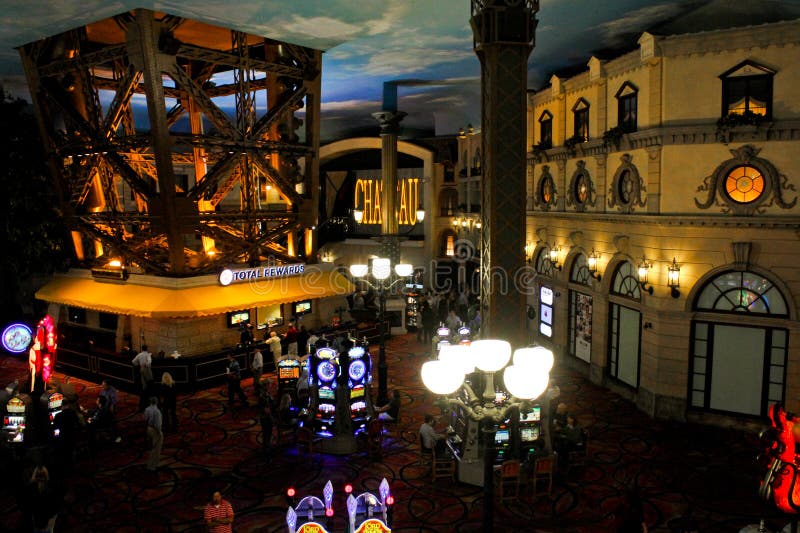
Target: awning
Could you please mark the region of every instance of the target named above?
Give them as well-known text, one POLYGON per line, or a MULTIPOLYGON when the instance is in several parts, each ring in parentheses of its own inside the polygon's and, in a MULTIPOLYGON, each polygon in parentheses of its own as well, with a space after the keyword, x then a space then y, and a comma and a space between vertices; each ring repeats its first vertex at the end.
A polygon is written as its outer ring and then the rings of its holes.
POLYGON ((218 284, 184 288, 166 288, 135 284, 130 281, 123 283, 100 282, 93 279, 64 276, 58 276, 35 293, 36 298, 43 301, 122 315, 161 318, 181 318, 206 316, 255 307, 338 295, 346 296, 355 289, 349 280, 335 271, 309 271, 302 275, 222 286, 218 284))

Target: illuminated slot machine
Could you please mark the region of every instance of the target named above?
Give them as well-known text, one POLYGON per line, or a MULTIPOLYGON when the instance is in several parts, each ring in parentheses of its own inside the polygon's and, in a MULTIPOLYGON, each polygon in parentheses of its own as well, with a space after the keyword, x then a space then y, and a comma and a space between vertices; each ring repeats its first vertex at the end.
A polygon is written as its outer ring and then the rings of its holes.
POLYGON ((18 444, 24 442, 24 433, 26 426, 26 406, 23 400, 15 396, 10 399, 7 403, 3 420, 3 431, 7 442, 18 444))
POLYGON ((504 423, 499 425, 495 435, 494 444, 496 452, 496 463, 501 463, 507 459, 510 447, 510 431, 508 423, 504 423))
POLYGON ((336 379, 339 373, 338 354, 333 348, 324 347, 317 350, 310 359, 311 363, 309 376, 316 392, 316 411, 314 421, 317 433, 324 436, 332 436, 336 414, 336 379))
POLYGON ((523 458, 531 454, 534 454, 542 450, 544 445, 540 438, 542 436, 541 406, 536 405, 526 410, 520 410, 519 424, 520 436, 520 453, 523 458))
POLYGON ((297 402, 297 383, 300 377, 301 371, 301 364, 299 361, 286 359, 278 362, 277 366, 278 394, 279 399, 285 392, 291 395, 293 402, 297 402))
POLYGON ((366 428, 367 411, 367 406, 366 399, 368 386, 371 382, 371 360, 364 347, 356 346, 349 350, 348 354, 350 359, 348 374, 348 380, 350 408, 351 417, 354 422, 354 432, 358 433, 366 428))
POLYGON ((63 395, 60 393, 49 393, 45 392, 40 397, 41 407, 47 413, 50 431, 54 431, 54 420, 56 415, 62 411, 63 395))
POLYGON ((436 330, 436 334, 434 340, 436 343, 436 354, 438 354, 443 346, 451 344, 450 339, 451 332, 449 328, 445 327, 440 327, 436 330))
POLYGON ((471 331, 469 327, 463 326, 457 330, 458 336, 458 344, 463 345, 469 345, 471 342, 471 331))

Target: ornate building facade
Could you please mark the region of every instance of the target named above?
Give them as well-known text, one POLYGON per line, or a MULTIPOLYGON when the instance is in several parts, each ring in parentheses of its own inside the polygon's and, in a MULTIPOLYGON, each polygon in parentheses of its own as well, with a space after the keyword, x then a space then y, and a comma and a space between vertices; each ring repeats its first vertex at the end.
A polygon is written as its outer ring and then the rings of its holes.
POLYGON ((533 340, 554 347, 563 360, 584 371, 590 378, 634 400, 641 409, 658 418, 702 420, 764 416, 769 403, 783 401, 792 409, 800 409, 800 331, 797 306, 800 290, 796 275, 800 221, 798 158, 800 146, 800 36, 800 20, 671 36, 641 35, 636 50, 607 61, 592 56, 586 71, 564 80, 553 75, 547 88, 529 94, 528 219, 526 250, 537 280, 528 301, 535 314, 529 325, 533 340))

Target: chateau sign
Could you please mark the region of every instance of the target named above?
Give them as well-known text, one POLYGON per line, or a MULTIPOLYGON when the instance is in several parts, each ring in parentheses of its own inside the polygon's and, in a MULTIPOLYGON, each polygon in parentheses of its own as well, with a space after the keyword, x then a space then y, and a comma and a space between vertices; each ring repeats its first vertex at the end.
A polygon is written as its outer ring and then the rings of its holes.
POLYGON ((306 266, 303 262, 298 264, 282 265, 265 266, 253 268, 239 269, 234 270, 230 269, 224 269, 219 275, 219 283, 225 287, 233 283, 248 281, 254 281, 298 275, 303 274, 306 266))
MULTIPOLYGON (((364 215, 362 224, 382 224, 381 204, 382 194, 382 180, 357 179, 355 186, 354 206, 362 208, 364 215)), ((417 223, 416 212, 419 201, 419 178, 398 179, 398 201, 397 216, 399 225, 413 225, 417 223)))

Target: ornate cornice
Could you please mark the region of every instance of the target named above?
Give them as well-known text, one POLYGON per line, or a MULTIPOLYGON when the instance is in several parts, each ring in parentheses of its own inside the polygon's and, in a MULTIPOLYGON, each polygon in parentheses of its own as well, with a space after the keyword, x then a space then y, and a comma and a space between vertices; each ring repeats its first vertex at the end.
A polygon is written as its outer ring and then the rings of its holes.
POLYGON ((756 26, 742 27, 657 38, 660 55, 667 56, 694 55, 744 49, 765 48, 772 46, 784 46, 792 44, 800 44, 800 20, 793 20, 784 22, 772 23, 756 26))
POLYGON ((778 216, 760 215, 756 217, 748 216, 708 215, 691 215, 680 213, 672 213, 655 215, 608 213, 586 212, 588 213, 527 211, 527 216, 535 216, 541 224, 543 216, 561 220, 568 220, 572 222, 584 221, 588 223, 601 223, 625 225, 629 227, 633 224, 662 227, 709 227, 732 228, 800 230, 800 216, 792 216, 784 217, 778 216))
MULTIPOLYGON (((577 144, 573 152, 562 146, 544 151, 540 156, 541 161, 558 161, 647 148, 656 146, 677 145, 720 144, 717 124, 697 124, 682 126, 670 126, 639 131, 624 135, 619 148, 607 145, 600 139, 593 139, 587 142, 577 144)), ((781 120, 754 126, 747 125, 731 128, 727 133, 727 142, 734 143, 780 141, 800 141, 800 120, 781 120)), ((534 159, 533 153, 528 153, 528 158, 534 159)))

